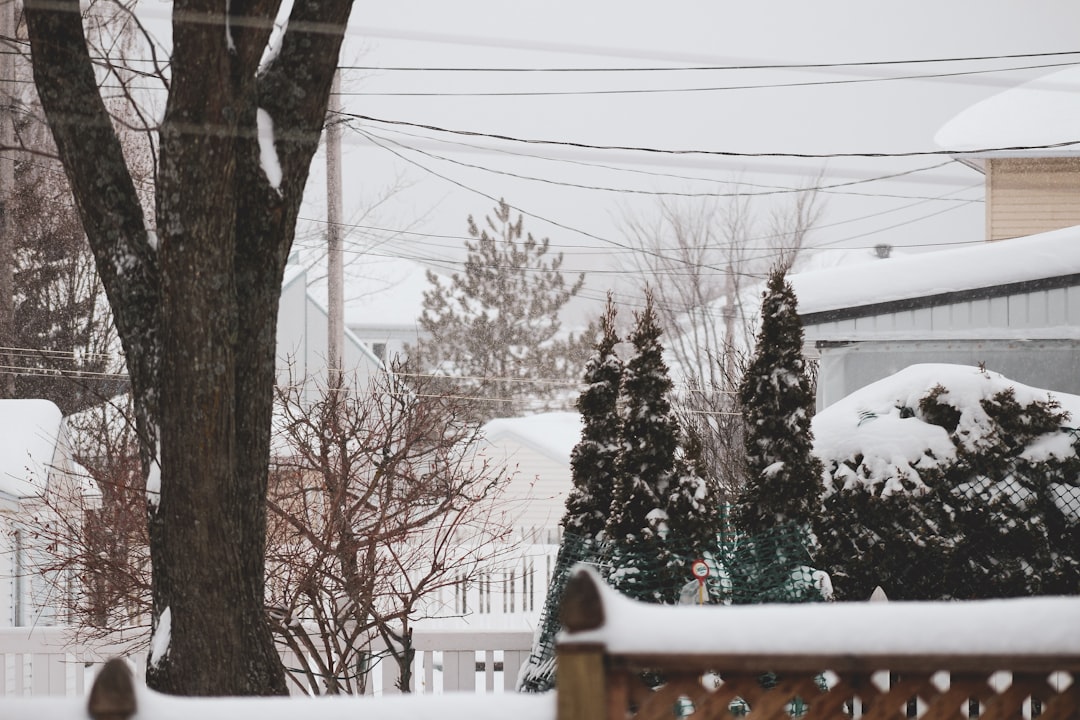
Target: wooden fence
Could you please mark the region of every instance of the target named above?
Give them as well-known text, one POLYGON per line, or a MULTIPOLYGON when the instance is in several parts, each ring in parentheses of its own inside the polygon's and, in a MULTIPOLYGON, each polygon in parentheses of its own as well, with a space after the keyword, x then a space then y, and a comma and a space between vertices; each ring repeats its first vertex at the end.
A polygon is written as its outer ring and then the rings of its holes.
MULTIPOLYGON (((136 678, 144 675, 146 653, 138 644, 146 638, 126 638, 121 635, 109 641, 81 638, 69 628, 60 627, 0 628, 0 697, 82 696, 87 692, 96 674, 110 657, 125 657, 134 667, 136 678)), ((505 692, 514 690, 519 669, 528 657, 532 642, 532 631, 488 630, 433 630, 414 633, 415 660, 413 668, 414 691, 418 693, 469 692, 505 692)), ((391 660, 384 660, 372 668, 368 689, 369 694, 397 694, 398 668, 391 660)), ((302 660, 285 653, 283 660, 287 668, 299 668, 302 660)), ((294 691, 305 682, 301 677, 299 684, 292 683, 294 691)), ((376 642, 372 650, 378 652, 380 648, 376 642)))
POLYGON ((676 608, 639 605, 614 594, 589 572, 578 572, 569 585, 560 616, 566 631, 557 649, 557 720, 726 720, 733 717, 748 720, 830 720, 861 715, 864 720, 956 720, 976 716, 986 720, 1080 718, 1080 598, 1030 599, 973 603, 839 603, 793 606, 676 608))

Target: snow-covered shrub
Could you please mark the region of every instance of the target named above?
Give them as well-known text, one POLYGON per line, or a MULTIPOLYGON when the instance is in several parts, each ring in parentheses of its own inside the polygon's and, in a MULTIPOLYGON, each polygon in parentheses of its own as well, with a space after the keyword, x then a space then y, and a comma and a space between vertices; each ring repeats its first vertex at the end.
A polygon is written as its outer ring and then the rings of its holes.
POLYGON ((823 411, 814 419, 815 451, 825 464, 823 508, 814 525, 822 555, 818 562, 830 571, 839 598, 866 599, 879 584, 892 599, 976 598, 1080 593, 1080 434, 1073 425, 1080 412, 1080 397, 1031 388, 980 368, 948 365, 916 365, 862 389, 823 411))

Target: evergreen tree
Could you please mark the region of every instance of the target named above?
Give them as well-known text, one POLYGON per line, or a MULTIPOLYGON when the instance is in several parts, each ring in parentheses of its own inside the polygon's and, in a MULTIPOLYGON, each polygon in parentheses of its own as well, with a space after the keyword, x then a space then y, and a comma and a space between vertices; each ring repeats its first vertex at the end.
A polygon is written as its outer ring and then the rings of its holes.
POLYGON ((654 310, 651 294, 647 294, 644 311, 636 315, 636 326, 630 338, 635 353, 626 366, 623 383, 625 405, 622 434, 624 449, 619 464, 619 471, 605 533, 611 544, 613 570, 611 583, 624 594, 641 600, 662 601, 670 599, 668 589, 655 577, 659 559, 664 553, 663 537, 668 531, 667 496, 675 468, 675 455, 678 442, 678 428, 668 397, 672 386, 659 339, 661 333, 654 310))
POLYGON ((568 496, 562 524, 566 532, 591 540, 602 535, 611 505, 621 447, 621 422, 618 409, 623 364, 614 350, 619 341, 615 328, 616 311, 610 293, 601 322, 601 336, 595 347, 595 352, 586 365, 584 376, 585 389, 580 394, 577 404, 583 423, 582 437, 571 453, 573 487, 568 496))
POLYGON ((680 457, 676 461, 676 471, 668 492, 666 502, 669 530, 665 542, 671 551, 671 569, 676 579, 681 578, 686 579, 690 563, 706 551, 715 548, 721 521, 719 490, 715 481, 710 482, 703 456, 703 442, 695 431, 684 431, 680 457))
POLYGON ((746 425, 747 482, 735 512, 736 523, 743 531, 758 533, 788 522, 807 524, 813 519, 819 506, 823 467, 812 451, 813 434, 811 428, 815 400, 802 355, 803 331, 796 310, 796 298, 783 270, 772 271, 764 296, 755 354, 738 390, 746 425))
MULTIPOLYGON (((1054 397, 1040 397, 1034 389, 1010 383, 995 373, 986 373, 985 396, 972 403, 973 388, 965 377, 948 374, 949 379, 927 388, 903 387, 889 416, 868 415, 865 422, 879 425, 889 421, 938 426, 955 450, 947 451, 938 443, 900 457, 890 448, 887 457, 876 438, 864 446, 857 436, 824 451, 829 476, 823 513, 814 521, 821 557, 832 576, 840 599, 865 599, 879 585, 894 600, 970 599, 1080 593, 1080 438, 1070 426, 1076 425, 1054 397)), ((917 430, 910 438, 931 437, 917 430)))
POLYGON ((562 253, 548 259, 549 239, 538 240, 524 231, 522 214, 513 220, 510 205, 501 200, 484 228, 468 217, 468 231, 473 240, 465 242, 468 253, 464 274, 453 274, 448 283, 429 272, 430 291, 426 292, 420 326, 428 337, 409 353, 422 370, 447 376, 448 392, 475 396, 476 421, 519 414, 527 408, 542 409, 567 406, 571 400, 558 383, 529 382, 534 378, 575 380, 590 351, 592 331, 579 336, 564 334, 558 315, 563 308, 582 288, 583 274, 569 285, 562 269, 562 253))

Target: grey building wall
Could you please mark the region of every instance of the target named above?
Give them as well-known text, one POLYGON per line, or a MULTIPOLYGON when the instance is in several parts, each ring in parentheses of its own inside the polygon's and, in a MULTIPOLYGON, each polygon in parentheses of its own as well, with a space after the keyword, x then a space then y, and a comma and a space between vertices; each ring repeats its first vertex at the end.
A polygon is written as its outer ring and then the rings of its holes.
POLYGON ((819 358, 817 409, 821 410, 866 385, 889 376, 913 364, 924 363, 944 363, 986 367, 1011 379, 1034 387, 1080 395, 1080 340, 1000 340, 908 340, 845 342, 822 342, 816 347, 819 358))

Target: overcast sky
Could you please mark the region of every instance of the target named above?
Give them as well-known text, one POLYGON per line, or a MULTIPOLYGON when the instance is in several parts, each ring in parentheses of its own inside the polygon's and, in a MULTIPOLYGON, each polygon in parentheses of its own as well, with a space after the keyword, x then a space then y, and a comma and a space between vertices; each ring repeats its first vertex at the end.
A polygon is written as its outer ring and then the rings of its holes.
MULTIPOLYGON (((623 253, 621 226, 627 216, 653 213, 661 193, 731 193, 737 180, 748 193, 797 186, 823 173, 822 184, 830 185, 919 170, 898 180, 869 182, 824 193, 827 208, 809 242, 822 247, 923 246, 981 241, 983 235, 982 176, 957 162, 928 171, 949 157, 747 157, 584 149, 562 145, 495 140, 486 135, 593 145, 741 153, 854 154, 934 152, 934 133, 954 115, 980 99, 1080 59, 1075 55, 899 64, 895 62, 1079 51, 1080 3, 1064 0, 1025 3, 997 1, 833 2, 564 2, 413 2, 356 4, 342 59, 343 111, 377 120, 354 119, 345 133, 346 208, 349 254, 399 255, 437 262, 458 258, 467 215, 483 216, 500 196, 527 214, 526 227, 568 253, 570 269, 594 270, 589 289, 597 298, 615 276, 606 273, 623 253), (748 65, 801 65, 826 63, 885 63, 849 67, 745 69, 748 65), (370 210, 389 186, 403 186, 388 202, 370 210), (589 68, 653 68, 637 72, 583 72, 589 68), (742 69, 669 70, 704 66, 742 69), (450 133, 423 126, 481 134, 450 133)), ((316 220, 324 213, 321 157, 314 169, 305 216, 316 220)), ((323 232, 318 223, 307 223, 297 244, 310 248, 323 232)))

